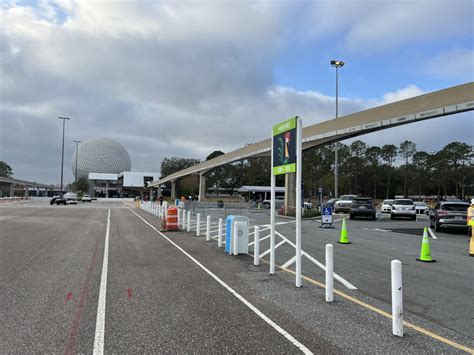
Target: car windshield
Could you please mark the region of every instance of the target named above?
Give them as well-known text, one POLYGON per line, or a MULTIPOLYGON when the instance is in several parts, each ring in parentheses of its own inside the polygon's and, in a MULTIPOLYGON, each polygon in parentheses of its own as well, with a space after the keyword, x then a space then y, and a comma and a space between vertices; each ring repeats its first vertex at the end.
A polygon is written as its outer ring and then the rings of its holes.
POLYGON ((441 206, 442 210, 451 211, 459 211, 466 212, 469 206, 468 204, 444 204, 441 206))
POLYGON ((388 205, 392 205, 394 201, 395 200, 385 200, 384 199, 383 204, 388 205))
POLYGON ((396 205, 413 205, 413 201, 409 200, 395 200, 393 204, 396 205))
POLYGON ((353 207, 362 206, 368 206, 372 207, 372 200, 368 199, 355 199, 352 201, 352 205, 353 207))
POLYGON ((339 200, 353 200, 354 198, 354 196, 352 195, 344 195, 340 197, 339 200))

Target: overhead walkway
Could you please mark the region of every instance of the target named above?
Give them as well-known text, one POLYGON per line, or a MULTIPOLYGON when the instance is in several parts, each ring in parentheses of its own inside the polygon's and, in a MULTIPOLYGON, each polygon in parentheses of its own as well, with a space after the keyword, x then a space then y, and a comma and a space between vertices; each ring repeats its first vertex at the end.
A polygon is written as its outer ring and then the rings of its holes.
MULTIPOLYGON (((444 116, 448 116, 467 111, 474 110, 474 81, 464 84, 373 108, 326 121, 303 128, 303 150, 318 146, 343 140, 376 131, 444 116)), ((205 186, 205 173, 209 170, 216 167, 251 157, 262 156, 269 156, 271 152, 271 138, 240 148, 210 160, 205 161, 152 182, 149 187, 157 187, 164 183, 172 182, 172 192, 173 190, 175 180, 188 175, 195 174, 200 174, 200 197, 204 196, 205 186)))
MULTIPOLYGON (((14 192, 15 186, 16 185, 24 187, 24 191, 25 197, 28 197, 28 187, 39 188, 43 188, 47 190, 53 190, 57 188, 53 185, 42 184, 40 183, 22 180, 6 177, 0 177, 0 185, 8 185, 9 187, 9 197, 13 197, 14 196, 14 192)), ((1 198, 1 193, 0 196, 1 198)))

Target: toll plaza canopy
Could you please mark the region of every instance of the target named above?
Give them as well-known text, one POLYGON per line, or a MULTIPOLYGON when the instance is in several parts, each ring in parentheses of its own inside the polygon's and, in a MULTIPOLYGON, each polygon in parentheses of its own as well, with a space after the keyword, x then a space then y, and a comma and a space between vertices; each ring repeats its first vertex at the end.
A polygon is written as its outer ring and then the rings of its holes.
MULTIPOLYGON (((369 109, 326 121, 303 128, 302 141, 303 150, 380 130, 443 116, 447 116, 466 111, 474 110, 474 81, 464 84, 369 109)), ((218 166, 255 156, 268 156, 271 151, 271 138, 237 149, 233 151, 166 176, 152 182, 149 186, 156 187, 167 182, 173 182, 178 178, 192 174, 203 174, 209 170, 218 166)), ((270 137, 270 128, 268 134, 270 137)))

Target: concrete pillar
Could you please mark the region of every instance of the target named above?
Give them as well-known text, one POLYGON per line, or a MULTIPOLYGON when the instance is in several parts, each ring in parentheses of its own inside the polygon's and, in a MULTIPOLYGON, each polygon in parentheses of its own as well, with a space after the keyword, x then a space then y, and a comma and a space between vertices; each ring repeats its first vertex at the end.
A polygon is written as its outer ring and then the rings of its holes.
POLYGON ((203 171, 200 173, 199 190, 199 200, 200 202, 205 201, 206 197, 206 178, 203 171))
POLYGON ((292 215, 296 213, 295 206, 296 208, 296 175, 295 173, 285 174, 285 210, 287 215, 289 211, 292 215))
POLYGON ((174 179, 172 182, 171 180, 171 198, 172 200, 176 199, 176 183, 174 179))
POLYGON ((109 198, 109 193, 108 195, 109 190, 108 192, 109 188, 109 183, 110 182, 106 181, 106 188, 105 186, 106 192, 106 198, 109 198))
POLYGON ((24 196, 24 197, 28 198, 29 196, 29 188, 28 186, 24 186, 25 191, 24 196))
POLYGON ((10 186, 10 190, 9 197, 14 197, 14 185, 16 184, 11 183, 10 186))

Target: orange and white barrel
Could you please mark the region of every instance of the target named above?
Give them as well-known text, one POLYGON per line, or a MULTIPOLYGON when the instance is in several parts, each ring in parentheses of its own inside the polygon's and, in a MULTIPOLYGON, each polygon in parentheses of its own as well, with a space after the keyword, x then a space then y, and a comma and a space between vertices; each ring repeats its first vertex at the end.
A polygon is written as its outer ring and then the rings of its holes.
POLYGON ((169 207, 167 210, 166 223, 166 227, 167 231, 172 231, 179 230, 178 219, 178 209, 175 207, 169 207))

